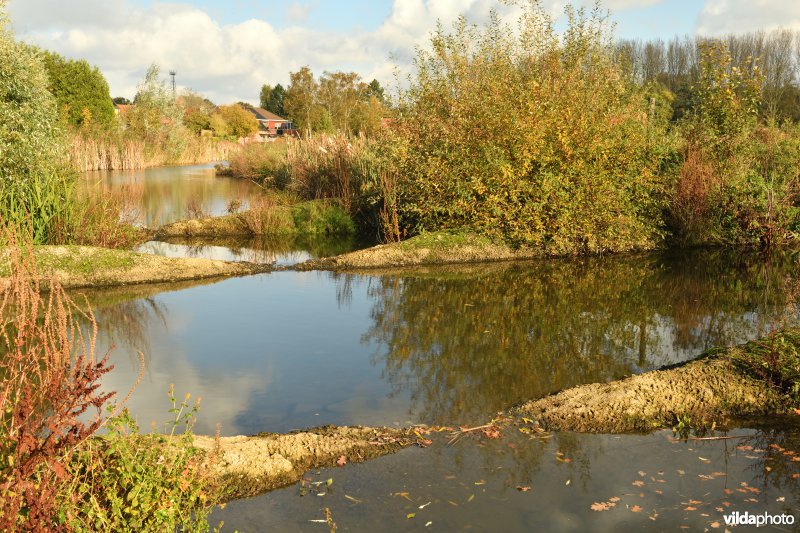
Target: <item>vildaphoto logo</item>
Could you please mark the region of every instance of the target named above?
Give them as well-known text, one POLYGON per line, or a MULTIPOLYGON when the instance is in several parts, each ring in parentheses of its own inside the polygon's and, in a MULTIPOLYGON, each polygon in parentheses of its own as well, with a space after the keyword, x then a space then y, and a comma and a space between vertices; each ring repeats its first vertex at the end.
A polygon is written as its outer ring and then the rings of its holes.
POLYGON ((786 514, 778 514, 772 515, 766 512, 762 514, 752 514, 748 512, 735 512, 723 516, 726 526, 753 525, 757 527, 773 525, 791 525, 795 524, 795 516, 786 514))

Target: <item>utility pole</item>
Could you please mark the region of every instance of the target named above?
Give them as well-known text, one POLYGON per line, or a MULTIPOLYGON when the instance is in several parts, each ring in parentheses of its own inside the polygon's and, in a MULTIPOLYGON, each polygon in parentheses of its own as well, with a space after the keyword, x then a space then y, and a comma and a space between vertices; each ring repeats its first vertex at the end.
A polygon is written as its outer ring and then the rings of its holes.
POLYGON ((172 87, 173 95, 175 98, 176 94, 176 83, 175 79, 177 72, 174 70, 170 70, 169 73, 172 79, 172 87))

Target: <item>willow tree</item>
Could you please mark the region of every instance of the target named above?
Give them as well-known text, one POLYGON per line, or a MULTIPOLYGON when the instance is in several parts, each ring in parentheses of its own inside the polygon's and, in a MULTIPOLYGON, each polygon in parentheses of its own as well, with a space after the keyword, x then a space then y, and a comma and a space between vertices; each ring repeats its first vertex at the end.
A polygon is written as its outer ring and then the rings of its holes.
POLYGON ((55 99, 48 90, 48 79, 40 52, 34 48, 14 40, 5 13, 5 2, 0 1, 0 217, 7 223, 30 225, 35 242, 45 242, 51 238, 57 218, 67 209, 70 180, 64 177, 61 166, 64 160, 64 147, 62 133, 57 126, 57 108, 55 99))
POLYGON ((646 95, 615 65, 612 29, 604 12, 566 9, 566 30, 557 33, 552 18, 537 1, 514 1, 521 14, 516 25, 505 24, 495 11, 483 27, 475 26, 460 18, 450 33, 440 26, 433 36, 429 47, 419 49, 408 87, 401 96, 396 128, 408 149, 402 165, 399 204, 406 227, 412 231, 467 227, 501 237, 512 243, 540 248, 546 253, 559 254, 631 250, 656 246, 663 237, 663 187, 658 172, 661 160, 657 140, 662 138, 666 124, 649 116, 646 95))

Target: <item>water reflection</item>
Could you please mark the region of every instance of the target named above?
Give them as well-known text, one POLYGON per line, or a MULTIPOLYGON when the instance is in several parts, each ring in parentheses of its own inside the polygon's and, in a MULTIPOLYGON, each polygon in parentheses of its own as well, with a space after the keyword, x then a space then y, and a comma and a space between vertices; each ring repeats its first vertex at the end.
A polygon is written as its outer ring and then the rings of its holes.
POLYGON ((765 333, 771 325, 798 319, 791 297, 796 286, 794 260, 790 257, 765 259, 751 255, 698 252, 672 256, 618 257, 439 270, 424 274, 395 274, 373 279, 370 289, 372 326, 362 339, 377 346, 374 362, 384 366, 384 377, 396 390, 410 393, 413 411, 424 421, 435 423, 478 422, 489 413, 578 384, 605 381, 688 359, 712 346, 739 343, 765 333))
POLYGON ((187 210, 191 202, 209 215, 217 216, 225 214, 228 204, 233 200, 240 200, 242 210, 247 208, 249 198, 255 194, 260 194, 261 189, 251 181, 224 177, 216 177, 212 164, 196 166, 164 167, 139 170, 126 170, 104 171, 84 173, 80 183, 84 190, 93 187, 109 191, 117 191, 125 187, 135 186, 141 188, 141 207, 142 223, 149 227, 155 227, 178 220, 187 218, 187 210))
POLYGON ((227 261, 241 261, 255 263, 273 263, 277 266, 288 266, 311 259, 349 252, 364 245, 352 236, 331 238, 307 236, 231 236, 208 238, 174 238, 161 241, 149 241, 139 246, 136 251, 169 257, 192 258, 202 258, 227 261))
POLYGON ((286 531, 311 530, 311 520, 324 518, 324 508, 329 508, 340 530, 403 530, 426 527, 442 531, 468 530, 485 531, 624 531, 725 530, 724 515, 734 512, 792 514, 800 520, 798 484, 800 477, 800 462, 794 461, 800 446, 800 428, 795 423, 779 429, 738 430, 711 441, 677 441, 669 431, 646 436, 634 435, 615 436, 556 433, 548 439, 533 439, 511 430, 500 440, 466 440, 454 447, 439 445, 426 449, 411 449, 361 465, 311 472, 306 477, 312 481, 334 479, 330 489, 323 490, 325 496, 301 496, 298 486, 231 503, 212 514, 212 524, 224 519, 226 526, 242 531, 259 531, 271 527, 286 531))
POLYGON ((742 342, 765 333, 772 324, 797 320, 792 298, 797 284, 795 259, 703 253, 674 256, 617 257, 420 270, 370 275, 349 275, 320 272, 283 272, 187 286, 183 290, 146 289, 93 293, 88 298, 97 308, 104 345, 117 344, 114 356, 118 366, 108 384, 125 392, 138 374, 135 353, 140 349, 148 354, 147 380, 132 398, 132 410, 146 420, 161 420, 165 412, 163 393, 174 382, 178 391, 205 397, 200 430, 211 432, 219 421, 225 434, 283 431, 322 424, 482 423, 497 410, 576 384, 608 380, 693 357, 709 346, 742 342))

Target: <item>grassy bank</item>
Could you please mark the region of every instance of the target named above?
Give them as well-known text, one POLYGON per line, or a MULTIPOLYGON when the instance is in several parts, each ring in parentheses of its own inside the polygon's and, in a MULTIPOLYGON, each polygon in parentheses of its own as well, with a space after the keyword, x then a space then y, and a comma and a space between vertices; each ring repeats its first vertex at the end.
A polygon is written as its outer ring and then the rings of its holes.
MULTIPOLYGON (((31 252, 31 260, 37 264, 36 276, 46 290, 49 279, 53 279, 63 288, 95 287, 194 280, 208 278, 246 275, 270 270, 270 266, 245 263, 232 263, 203 259, 187 259, 169 258, 127 251, 83 246, 35 246, 31 252)), ((0 255, 0 287, 7 288, 12 280, 12 253, 6 248, 0 255)))
POLYGON ((523 405, 512 410, 513 414, 531 419, 550 430, 615 433, 651 431, 663 427, 683 427, 706 428, 723 426, 733 419, 785 414, 795 414, 793 410, 799 407, 798 382, 800 375, 800 329, 778 330, 764 338, 727 349, 712 349, 690 362, 605 384, 582 385, 523 405))
POLYGON ((352 235, 355 231, 355 224, 337 201, 318 200, 294 203, 283 197, 268 196, 252 199, 249 210, 220 217, 210 217, 180 221, 165 225, 156 231, 156 238, 253 235, 266 236, 343 236, 352 235))

